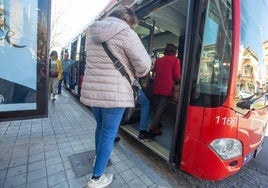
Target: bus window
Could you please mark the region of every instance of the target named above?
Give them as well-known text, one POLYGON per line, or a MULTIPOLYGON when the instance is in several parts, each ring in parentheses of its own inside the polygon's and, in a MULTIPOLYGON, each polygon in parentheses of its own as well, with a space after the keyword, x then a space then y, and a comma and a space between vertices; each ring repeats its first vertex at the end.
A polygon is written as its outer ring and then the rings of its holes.
POLYGON ((214 0, 210 2, 205 21, 205 26, 202 45, 201 54, 198 73, 197 80, 197 84, 192 95, 193 95, 191 103, 198 106, 215 107, 221 105, 224 101, 226 99, 227 93, 228 84, 230 73, 231 54, 232 30, 228 27, 231 21, 232 13, 230 7, 226 1, 220 3, 214 0))
POLYGON ((151 48, 150 40, 150 36, 152 35, 153 28, 151 26, 147 25, 147 27, 143 26, 145 25, 144 23, 140 23, 140 25, 138 25, 135 29, 135 30, 138 34, 141 39, 142 42, 147 51, 149 52, 151 48))

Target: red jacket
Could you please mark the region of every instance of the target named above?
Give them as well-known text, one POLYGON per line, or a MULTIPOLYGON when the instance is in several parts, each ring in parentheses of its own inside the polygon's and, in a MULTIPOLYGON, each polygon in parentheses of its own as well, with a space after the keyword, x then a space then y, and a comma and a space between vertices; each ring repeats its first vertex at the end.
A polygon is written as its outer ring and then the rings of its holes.
POLYGON ((156 60, 155 65, 153 69, 153 72, 155 72, 154 84, 153 89, 153 93, 159 95, 168 96, 172 96, 173 90, 174 81, 179 80, 180 80, 181 76, 181 71, 180 60, 175 57, 176 56, 165 55, 165 56, 156 60))

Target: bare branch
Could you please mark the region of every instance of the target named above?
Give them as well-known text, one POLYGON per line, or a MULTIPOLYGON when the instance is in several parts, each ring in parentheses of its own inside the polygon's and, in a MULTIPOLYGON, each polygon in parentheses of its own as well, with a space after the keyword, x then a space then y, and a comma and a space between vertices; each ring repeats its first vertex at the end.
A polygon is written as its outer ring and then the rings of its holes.
POLYGON ((67 12, 69 5, 63 0, 52 0, 52 7, 51 26, 50 45, 50 49, 57 47, 63 47, 64 45, 62 41, 62 39, 63 39, 68 27, 67 24, 63 24, 63 18, 67 12), (65 5, 67 6, 64 6, 65 5))

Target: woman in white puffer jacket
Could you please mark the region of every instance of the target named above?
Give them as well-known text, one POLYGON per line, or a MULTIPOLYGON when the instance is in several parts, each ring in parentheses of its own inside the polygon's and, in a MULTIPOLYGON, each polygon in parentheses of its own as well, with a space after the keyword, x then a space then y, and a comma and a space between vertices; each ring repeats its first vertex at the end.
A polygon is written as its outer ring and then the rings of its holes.
POLYGON ((113 174, 104 174, 105 169, 114 145, 114 140, 117 134, 121 119, 126 107, 134 107, 134 100, 131 86, 127 78, 123 76, 114 66, 112 61, 106 53, 101 43, 106 42, 108 47, 112 53, 124 66, 132 82, 135 77, 142 77, 148 74, 151 67, 151 59, 137 34, 131 27, 137 25, 137 19, 134 12, 128 8, 118 8, 108 17, 103 20, 94 22, 90 27, 90 32, 87 37, 86 46, 86 53, 87 53, 85 73, 82 86, 80 101, 84 104, 91 107, 93 113, 96 119, 97 125, 95 136, 95 150, 96 156, 93 174, 88 183, 88 187, 104 187, 110 184, 113 178, 113 174))

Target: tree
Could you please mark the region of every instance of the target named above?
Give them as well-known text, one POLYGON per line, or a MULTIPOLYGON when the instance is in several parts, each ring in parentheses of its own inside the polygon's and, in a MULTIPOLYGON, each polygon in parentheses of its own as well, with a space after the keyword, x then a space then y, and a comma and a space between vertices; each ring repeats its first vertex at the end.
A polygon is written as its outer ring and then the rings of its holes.
POLYGON ((65 46, 66 41, 64 40, 66 35, 65 33, 68 27, 63 20, 66 14, 69 7, 68 3, 65 2, 67 1, 61 0, 52 0, 51 11, 51 20, 50 39, 50 49, 54 49, 59 50, 65 46))

